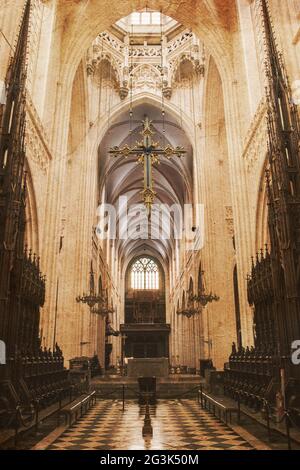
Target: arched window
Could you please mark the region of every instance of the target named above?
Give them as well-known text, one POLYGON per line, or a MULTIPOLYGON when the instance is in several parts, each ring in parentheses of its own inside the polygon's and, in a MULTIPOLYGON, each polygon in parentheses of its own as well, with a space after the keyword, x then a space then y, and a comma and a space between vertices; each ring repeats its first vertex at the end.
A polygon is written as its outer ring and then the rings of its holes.
POLYGON ((151 259, 146 257, 142 257, 135 261, 131 268, 131 288, 138 290, 146 289, 150 290, 159 289, 159 270, 158 266, 155 261, 151 259))

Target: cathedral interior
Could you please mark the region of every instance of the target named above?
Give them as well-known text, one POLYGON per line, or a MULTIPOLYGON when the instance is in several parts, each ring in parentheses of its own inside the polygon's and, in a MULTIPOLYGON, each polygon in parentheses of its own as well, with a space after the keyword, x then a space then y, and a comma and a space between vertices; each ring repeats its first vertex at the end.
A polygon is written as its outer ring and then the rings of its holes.
POLYGON ((300 449, 300 3, 296 0, 81 0, 0 0, 0 449, 7 450, 259 450, 300 449))

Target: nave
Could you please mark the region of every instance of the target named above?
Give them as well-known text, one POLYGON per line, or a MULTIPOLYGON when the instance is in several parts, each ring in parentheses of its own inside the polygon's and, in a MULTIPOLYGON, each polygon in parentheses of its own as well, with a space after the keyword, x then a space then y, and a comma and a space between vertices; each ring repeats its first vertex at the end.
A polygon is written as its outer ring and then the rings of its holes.
POLYGON ((170 448, 250 450, 261 446, 243 432, 248 431, 270 448, 295 448, 300 443, 300 153, 299 84, 300 10, 297 1, 267 0, 172 0, 77 1, 49 0, 0 0, 0 447, 20 449, 39 446, 54 450, 170 448), (213 411, 243 415, 231 428, 194 401, 187 400, 187 390, 201 387, 213 411), (156 391, 157 405, 138 405, 133 398, 142 391, 144 378, 156 391), (119 398, 124 388, 133 390, 123 409, 119 398), (111 390, 117 385, 121 388, 112 401, 111 390))

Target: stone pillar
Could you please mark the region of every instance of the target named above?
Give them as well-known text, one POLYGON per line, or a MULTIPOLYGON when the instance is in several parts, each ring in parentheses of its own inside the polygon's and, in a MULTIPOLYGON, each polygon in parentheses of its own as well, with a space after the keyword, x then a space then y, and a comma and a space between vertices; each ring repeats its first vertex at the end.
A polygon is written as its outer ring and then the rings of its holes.
POLYGON ((16 42, 16 38, 19 32, 19 28, 21 20, 21 17, 24 5, 20 1, 14 0, 4 2, 4 5, 1 5, 0 14, 0 80, 4 80, 6 76, 8 66, 10 57, 14 54, 14 50, 16 42))

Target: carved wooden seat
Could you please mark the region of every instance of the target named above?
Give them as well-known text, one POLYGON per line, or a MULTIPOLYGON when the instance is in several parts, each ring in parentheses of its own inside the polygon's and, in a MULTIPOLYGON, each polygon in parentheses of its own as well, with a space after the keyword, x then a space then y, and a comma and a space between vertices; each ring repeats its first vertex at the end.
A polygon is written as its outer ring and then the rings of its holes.
POLYGON ((78 398, 71 403, 65 407, 60 411, 60 415, 64 416, 66 424, 70 425, 77 421, 78 418, 83 416, 96 402, 96 392, 92 391, 91 393, 82 397, 78 398))
POLYGON ((217 397, 210 395, 206 393, 199 389, 199 394, 201 406, 203 409, 206 408, 215 415, 217 410, 219 419, 223 420, 227 425, 228 421, 228 416, 230 424, 231 422, 233 413, 236 413, 238 421, 240 421, 240 410, 238 405, 230 399, 223 397, 217 397))

